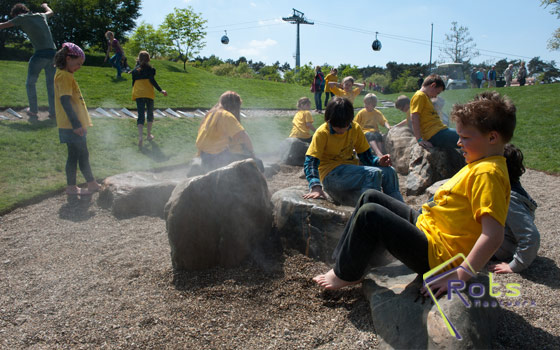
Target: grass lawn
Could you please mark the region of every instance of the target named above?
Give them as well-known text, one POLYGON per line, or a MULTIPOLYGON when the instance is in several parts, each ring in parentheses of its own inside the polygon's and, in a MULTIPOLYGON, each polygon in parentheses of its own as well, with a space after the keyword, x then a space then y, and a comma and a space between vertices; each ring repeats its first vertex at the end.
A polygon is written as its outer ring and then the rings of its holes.
MULTIPOLYGON (((0 121, 0 214, 37 197, 64 188, 65 176, 66 146, 59 143, 55 121, 43 121, 34 123, 15 121, 0 121)), ((88 144, 92 169, 97 179, 128 171, 150 169, 183 164, 197 153, 194 144, 200 119, 186 119, 158 118, 154 125, 155 141, 153 147, 147 146, 144 152, 138 152, 136 144, 137 132, 133 119, 93 118, 94 127, 88 131, 88 144)), ((243 108, 260 108, 293 109, 300 96, 307 96, 314 101, 308 87, 257 80, 218 77, 204 71, 190 67, 186 73, 182 71, 182 63, 155 61, 158 83, 170 93, 168 97, 156 96, 156 108, 209 108, 215 104, 220 94, 226 90, 236 90, 244 100, 243 108)), ((560 111, 554 98, 560 94, 560 84, 503 88, 496 90, 511 97, 517 106, 518 123, 513 142, 524 151, 527 168, 560 174, 560 142, 557 136, 560 132, 560 111)), ((116 71, 108 67, 85 66, 75 74, 88 107, 119 107, 136 108, 130 98, 131 80, 129 75, 124 75, 125 79, 118 81, 112 78, 116 71)), ((289 134, 293 112, 287 111, 284 117, 250 118, 241 120, 255 144, 257 153, 264 154, 275 152, 280 142, 289 134)), ((0 61, 0 72, 3 78, 4 88, 0 90, 0 112, 9 107, 21 108, 27 106, 25 87, 27 62, 0 61)), ((442 96, 446 101, 445 111, 449 112, 453 103, 467 101, 482 89, 445 91, 442 96)), ((393 108, 381 109, 392 125, 403 119, 405 115, 393 108)), ((40 106, 46 107, 46 94, 42 75, 37 83, 40 106)), ((395 100, 398 94, 380 95, 379 100, 395 100)), ((322 116, 315 116, 315 126, 322 124, 322 116)), ((359 96, 356 101, 357 107, 364 106, 359 96)), ((78 181, 84 181, 79 173, 78 181)))

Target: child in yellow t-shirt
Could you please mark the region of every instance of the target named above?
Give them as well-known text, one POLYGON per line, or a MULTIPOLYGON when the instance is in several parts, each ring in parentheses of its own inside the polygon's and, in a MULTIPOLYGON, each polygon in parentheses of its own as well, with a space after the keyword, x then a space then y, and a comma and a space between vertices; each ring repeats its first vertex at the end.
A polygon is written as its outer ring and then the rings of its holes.
POLYGON ((329 88, 332 93, 337 96, 346 98, 353 104, 356 97, 360 94, 364 87, 364 84, 355 83, 353 76, 346 76, 342 81, 342 83, 334 82, 334 81, 329 83, 329 88))
POLYGON ((391 127, 384 115, 376 108, 377 103, 377 99, 376 95, 372 93, 368 93, 364 98, 364 106, 365 108, 358 112, 354 120, 361 126, 370 145, 375 154, 380 157, 384 154, 382 150, 383 148, 383 137, 380 132, 380 125, 383 125, 388 131, 391 127))
POLYGON ((85 60, 85 55, 80 47, 72 43, 64 43, 59 51, 55 54, 54 61, 57 68, 54 79, 56 119, 59 132, 60 143, 67 143, 68 155, 65 169, 67 181, 66 195, 89 195, 99 190, 100 186, 96 181, 92 173, 89 161, 89 154, 86 137, 88 127, 92 125, 90 117, 78 85, 74 78, 74 73, 80 69, 85 60), (87 189, 82 189, 76 185, 76 176, 78 163, 83 175, 87 182, 87 189))
POLYGON ((408 126, 412 129, 412 127, 410 119, 410 98, 409 98, 405 95, 400 95, 395 102, 395 108, 406 114, 406 119, 403 119, 402 121, 395 125, 395 127, 408 126))
POLYGON ((138 135, 138 146, 141 150, 143 142, 143 128, 145 121, 145 113, 147 116, 147 140, 151 142, 154 138, 151 132, 154 119, 153 111, 155 94, 154 93, 154 87, 165 96, 167 96, 167 92, 161 88, 155 79, 156 70, 150 65, 150 57, 148 51, 140 51, 138 58, 138 64, 132 72, 132 99, 136 101, 138 117, 137 121, 138 135))
POLYGON ((206 115, 202 121, 198 131, 196 142, 196 146, 199 152, 203 167, 208 171, 225 166, 235 161, 250 158, 254 160, 261 171, 264 171, 263 162, 256 158, 251 140, 240 122, 240 109, 242 101, 240 97, 236 92, 231 91, 227 91, 220 96, 219 101, 206 115))
POLYGON ((329 85, 330 82, 338 82, 338 76, 337 78, 338 71, 336 68, 332 68, 329 73, 325 78, 325 101, 324 105, 326 109, 329 99, 335 96, 331 89, 329 85))
POLYGON ((432 103, 431 99, 435 98, 445 89, 445 85, 440 75, 432 74, 425 79, 420 90, 418 90, 412 98, 410 104, 410 110, 413 132, 420 146, 428 149, 434 146, 444 148, 457 148, 458 135, 456 131, 444 125, 432 103))
POLYGON ((335 200, 344 204, 354 205, 360 194, 369 189, 382 190, 390 196, 402 201, 402 197, 399 191, 398 178, 395 171, 391 166, 391 160, 388 154, 381 157, 374 156, 360 126, 353 121, 354 115, 353 106, 347 98, 334 97, 328 104, 325 113, 325 123, 320 126, 314 134, 306 155, 304 170, 309 184, 310 192, 304 195, 304 198, 326 198, 323 188, 335 200), (358 165, 360 160, 365 166, 358 165), (357 153, 357 158, 353 152, 357 153))
POLYGON ((297 138, 305 142, 311 142, 312 137, 311 136, 310 131, 315 131, 316 129, 313 124, 313 118, 310 111, 311 105, 310 99, 306 97, 301 97, 298 101, 297 105, 298 111, 294 117, 292 123, 293 127, 289 136, 291 138, 297 138))
MULTIPOLYGON (((315 277, 314 281, 326 289, 336 289, 360 282, 373 255, 382 246, 418 274, 422 274, 446 262, 459 253, 465 254, 467 261, 455 261, 450 268, 460 265, 465 269, 458 269, 429 285, 436 297, 446 291, 450 280, 468 280, 470 267, 477 271, 483 268, 500 246, 504 238, 504 230, 510 197, 510 186, 504 151, 505 144, 512 138, 516 122, 516 111, 512 102, 496 93, 488 91, 476 96, 474 100, 462 105, 455 105, 451 114, 456 123, 460 147, 468 164, 435 192, 433 200, 423 205, 421 213, 377 191, 367 191, 360 199, 353 215, 341 237, 335 253, 336 261, 334 269, 315 277)), ((424 286, 421 291, 426 297, 430 293, 424 286)))

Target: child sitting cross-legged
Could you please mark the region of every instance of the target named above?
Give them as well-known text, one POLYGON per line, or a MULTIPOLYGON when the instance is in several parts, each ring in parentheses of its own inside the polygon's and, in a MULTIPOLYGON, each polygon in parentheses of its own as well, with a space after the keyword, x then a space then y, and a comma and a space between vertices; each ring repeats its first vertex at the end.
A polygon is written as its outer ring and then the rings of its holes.
POLYGON ((325 123, 320 126, 314 134, 305 159, 304 168, 310 191, 303 198, 326 198, 322 188, 336 201, 346 204, 350 202, 354 206, 358 195, 369 189, 383 190, 388 195, 400 201, 403 200, 399 190, 398 178, 395 171, 391 166, 390 156, 374 157, 366 138, 360 126, 354 120, 354 110, 351 102, 345 98, 336 97, 329 101, 325 113, 325 123), (358 165, 360 160, 365 166, 358 165), (357 154, 358 158, 354 155, 354 150, 357 154))
POLYGON ((429 287, 437 297, 447 290, 449 280, 468 280, 472 276, 468 272, 471 267, 476 271, 482 269, 502 244, 510 197, 510 185, 504 150, 505 145, 512 138, 516 122, 516 110, 512 102, 496 93, 488 91, 481 94, 469 103, 454 106, 451 115, 456 124, 459 137, 458 144, 468 164, 437 190, 432 201, 423 205, 421 213, 403 203, 375 190, 366 191, 360 199, 353 214, 340 238, 335 254, 336 261, 333 269, 312 279, 322 287, 328 289, 337 289, 360 282, 374 253, 381 245, 412 270, 421 275, 449 261, 460 253, 466 255, 466 261, 454 260, 446 268, 462 267, 422 288, 423 296, 430 296, 429 287))

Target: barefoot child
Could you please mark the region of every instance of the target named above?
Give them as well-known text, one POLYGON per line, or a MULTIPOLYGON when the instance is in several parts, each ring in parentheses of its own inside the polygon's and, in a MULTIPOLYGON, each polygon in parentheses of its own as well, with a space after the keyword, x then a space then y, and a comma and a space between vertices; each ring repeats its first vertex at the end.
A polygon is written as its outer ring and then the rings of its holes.
POLYGON ((89 154, 86 141, 87 127, 92 125, 85 103, 78 85, 74 78, 74 73, 80 69, 85 59, 84 53, 80 47, 72 43, 64 43, 61 49, 55 54, 55 65, 57 69, 54 80, 55 90, 55 97, 56 119, 59 132, 60 143, 67 143, 68 155, 66 166, 67 185, 66 193, 70 195, 88 195, 99 190, 100 186, 93 176, 89 162, 89 154), (87 189, 81 189, 76 184, 76 173, 78 164, 83 175, 87 182, 87 189))
POLYGON ((161 88, 155 80, 156 70, 149 64, 150 60, 149 52, 141 51, 138 56, 138 64, 132 73, 132 84, 133 88, 132 93, 132 99, 136 100, 138 115, 137 123, 138 131, 138 146, 141 150, 143 142, 143 128, 145 121, 145 113, 146 111, 148 121, 147 126, 147 140, 151 142, 154 138, 151 132, 154 118, 153 112, 155 95, 154 92, 154 87, 165 96, 167 96, 167 92, 161 88))
POLYGON ((298 101, 297 105, 298 111, 294 117, 292 123, 293 127, 289 136, 291 138, 297 138, 305 142, 311 142, 312 137, 311 136, 310 131, 317 131, 313 124, 313 118, 310 111, 311 105, 310 99, 306 97, 301 97, 298 101))
MULTIPOLYGON (((423 205, 421 214, 404 204, 377 191, 371 190, 363 194, 340 239, 337 249, 335 268, 312 279, 323 288, 336 289, 360 282, 364 275, 372 254, 381 244, 394 256, 418 274, 422 274, 446 262, 460 253, 465 255, 467 261, 457 261, 446 268, 458 267, 459 263, 465 270, 459 269, 429 285, 436 298, 447 290, 447 280, 467 280, 472 276, 466 272, 471 266, 476 272, 483 268, 502 243, 510 196, 510 186, 503 146, 512 138, 516 122, 515 108, 512 102, 493 92, 485 92, 469 103, 454 106, 452 112, 459 136, 458 144, 468 164, 436 191, 433 201, 423 205)), ((424 286, 422 293, 427 297, 430 293, 424 286)))
POLYGON ((377 101, 376 95, 372 93, 368 93, 364 98, 364 108, 358 112, 354 120, 361 126, 370 145, 375 154, 379 157, 383 156, 383 137, 380 132, 380 125, 383 125, 388 131, 391 127, 384 115, 380 111, 376 109, 377 101))

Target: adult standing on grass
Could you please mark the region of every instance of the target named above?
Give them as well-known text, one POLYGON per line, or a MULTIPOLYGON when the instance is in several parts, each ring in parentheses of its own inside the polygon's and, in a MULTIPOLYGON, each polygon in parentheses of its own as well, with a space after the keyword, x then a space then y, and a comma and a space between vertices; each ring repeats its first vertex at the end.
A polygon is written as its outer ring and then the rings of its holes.
POLYGON ((517 78, 520 86, 524 86, 526 82, 527 71, 525 66, 525 62, 521 61, 519 71, 518 69, 517 78))
POLYGON ((114 37, 114 33, 108 30, 105 34, 106 38, 108 41, 108 47, 106 55, 104 62, 109 61, 113 67, 115 67, 117 71, 116 79, 121 79, 122 67, 121 61, 124 56, 124 52, 118 40, 114 37), (115 53, 110 59, 109 56, 112 49, 115 53))
POLYGON ((26 111, 29 116, 37 119, 38 108, 36 87, 36 83, 41 70, 45 69, 45 74, 47 91, 49 108, 49 118, 55 119, 54 78, 56 70, 52 63, 57 50, 47 21, 54 13, 45 2, 40 6, 46 11, 43 13, 32 13, 24 4, 18 3, 12 7, 11 12, 12 19, 6 22, 0 23, 0 29, 9 28, 14 26, 19 27, 26 33, 34 48, 34 53, 29 61, 26 87, 29 105, 26 111))
POLYGON ((496 87, 496 75, 495 66, 492 66, 487 75, 488 81, 488 88, 496 87))
POLYGON ((316 66, 315 71, 315 76, 313 82, 313 89, 315 100, 316 110, 314 110, 318 113, 322 113, 322 105, 321 96, 325 88, 325 79, 320 66, 316 66))
POLYGON ((510 88, 512 79, 513 73, 513 64, 509 64, 505 71, 504 70, 505 86, 510 88))

